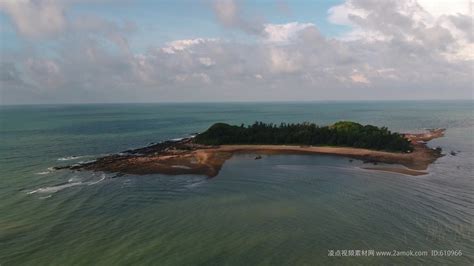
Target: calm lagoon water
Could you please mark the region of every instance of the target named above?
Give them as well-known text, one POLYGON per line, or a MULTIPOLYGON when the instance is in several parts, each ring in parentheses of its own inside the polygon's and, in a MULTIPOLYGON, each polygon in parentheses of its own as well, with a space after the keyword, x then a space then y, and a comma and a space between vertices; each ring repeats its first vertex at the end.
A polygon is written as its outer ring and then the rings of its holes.
POLYGON ((0 265, 128 265, 132 264, 177 265, 316 265, 320 264, 374 265, 390 263, 472 265, 474 261, 474 201, 473 186, 474 130, 473 101, 407 102, 249 103, 61 105, 23 106, 0 106, 0 265), (429 168, 429 175, 415 177, 392 173, 376 172, 360 169, 362 162, 341 157, 292 155, 264 156, 263 160, 255 160, 253 155, 239 155, 226 162, 219 175, 211 180, 201 176, 129 175, 113 178, 111 174, 87 172, 52 171, 50 167, 91 160, 99 156, 203 131, 214 122, 251 123, 257 120, 276 123, 312 121, 323 125, 342 120, 348 120, 388 127, 393 130, 410 132, 439 127, 447 128, 446 137, 429 142, 432 147, 441 146, 446 154, 429 168), (329 250, 398 250, 402 251, 461 250, 463 256, 369 257, 328 257, 329 250))

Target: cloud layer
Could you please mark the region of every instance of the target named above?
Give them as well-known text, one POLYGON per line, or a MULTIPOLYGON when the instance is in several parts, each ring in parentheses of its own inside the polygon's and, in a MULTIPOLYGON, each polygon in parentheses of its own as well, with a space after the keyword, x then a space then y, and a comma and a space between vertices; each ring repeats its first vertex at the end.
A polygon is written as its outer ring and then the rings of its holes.
POLYGON ((217 1, 212 6, 216 21, 226 30, 248 34, 248 38, 237 40, 215 36, 171 41, 163 45, 150 44, 146 52, 134 52, 128 42, 138 28, 132 21, 114 22, 90 15, 72 16, 67 12, 73 3, 48 0, 42 1, 23 0, 1 3, 0 7, 11 20, 25 44, 20 53, 1 48, 0 76, 2 103, 57 102, 211 101, 228 100, 302 100, 353 99, 381 99, 472 98, 473 42, 472 16, 460 4, 457 10, 444 13, 435 8, 431 10, 414 1, 349 0, 328 10, 328 18, 331 22, 348 26, 351 30, 338 37, 323 36, 316 25, 309 22, 292 22, 276 24, 246 16, 243 7, 233 1, 217 1), (45 50, 38 43, 54 43, 54 49, 45 50))

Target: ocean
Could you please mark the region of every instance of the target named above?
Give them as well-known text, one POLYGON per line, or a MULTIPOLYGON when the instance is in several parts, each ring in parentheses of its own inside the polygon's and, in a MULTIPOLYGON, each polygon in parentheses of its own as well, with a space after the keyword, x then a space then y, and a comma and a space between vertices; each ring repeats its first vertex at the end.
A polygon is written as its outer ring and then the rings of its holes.
POLYGON ((327 265, 434 264, 469 265, 474 264, 474 175, 474 131, 473 100, 460 101, 315 102, 111 104, 6 106, 0 106, 0 265, 305 265, 327 265), (430 147, 440 146, 446 155, 430 166, 428 175, 416 176, 363 170, 363 162, 342 157, 311 155, 276 155, 254 160, 255 155, 238 155, 227 161, 217 177, 151 175, 139 176, 92 172, 53 171, 52 167, 88 161, 100 156, 175 138, 185 137, 204 130, 216 121, 237 124, 259 121, 279 123, 308 121, 323 125, 331 124, 341 119, 387 127, 392 131, 420 132, 428 128, 447 128, 446 136, 429 142, 430 147), (389 251, 398 256, 375 254, 382 251, 389 251))

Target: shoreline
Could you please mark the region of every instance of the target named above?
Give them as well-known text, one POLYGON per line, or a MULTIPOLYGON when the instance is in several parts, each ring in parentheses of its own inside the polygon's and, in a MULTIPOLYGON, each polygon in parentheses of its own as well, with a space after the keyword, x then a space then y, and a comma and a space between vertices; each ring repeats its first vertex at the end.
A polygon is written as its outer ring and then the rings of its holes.
POLYGON ((385 167, 360 167, 360 169, 374 171, 388 172, 401 174, 405 175, 416 176, 426 175, 430 173, 424 171, 420 171, 414 170, 407 168, 391 167, 387 167, 383 166, 385 167))
POLYGON ((367 170, 385 171, 413 175, 423 175, 428 166, 442 156, 441 151, 437 149, 432 149, 425 145, 427 141, 444 136, 444 129, 432 129, 425 133, 413 134, 403 134, 413 145, 414 151, 409 153, 400 153, 348 147, 290 145, 230 145, 210 146, 193 143, 192 138, 187 138, 177 141, 167 141, 146 147, 127 151, 120 153, 99 158, 92 162, 76 165, 55 168, 57 169, 85 170, 111 172, 122 174, 135 174, 139 175, 152 174, 182 175, 187 174, 204 175, 210 177, 216 176, 225 162, 235 154, 243 153, 261 155, 288 154, 321 155, 329 155, 340 156, 362 160, 366 162, 376 162, 401 165, 407 168, 387 167, 366 167, 367 170))

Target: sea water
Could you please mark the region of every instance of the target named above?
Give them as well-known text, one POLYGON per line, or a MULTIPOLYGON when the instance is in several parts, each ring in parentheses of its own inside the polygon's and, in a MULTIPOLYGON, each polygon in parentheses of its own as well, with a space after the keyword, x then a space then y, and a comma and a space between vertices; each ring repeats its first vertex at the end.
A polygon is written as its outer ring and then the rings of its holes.
POLYGON ((339 264, 358 265, 395 263, 472 265, 474 257, 474 205, 473 184, 474 132, 473 101, 393 101, 385 102, 198 103, 5 106, 0 107, 0 265, 113 265, 144 264, 167 265, 289 265, 339 264), (170 139, 186 137, 204 130, 216 121, 237 124, 259 121, 279 123, 311 121, 324 126, 340 120, 346 120, 386 127, 399 132, 420 132, 428 128, 447 128, 446 136, 429 142, 430 147, 440 146, 446 155, 430 166, 428 175, 416 176, 365 170, 363 162, 342 157, 307 155, 276 155, 254 160, 255 155, 238 155, 227 161, 218 176, 210 179, 203 176, 131 175, 118 176, 112 173, 60 170, 55 171, 52 167, 89 161, 101 156, 170 139), (372 251, 429 251, 427 256, 355 255, 372 251), (462 256, 433 256, 432 250, 461 250, 462 256))

